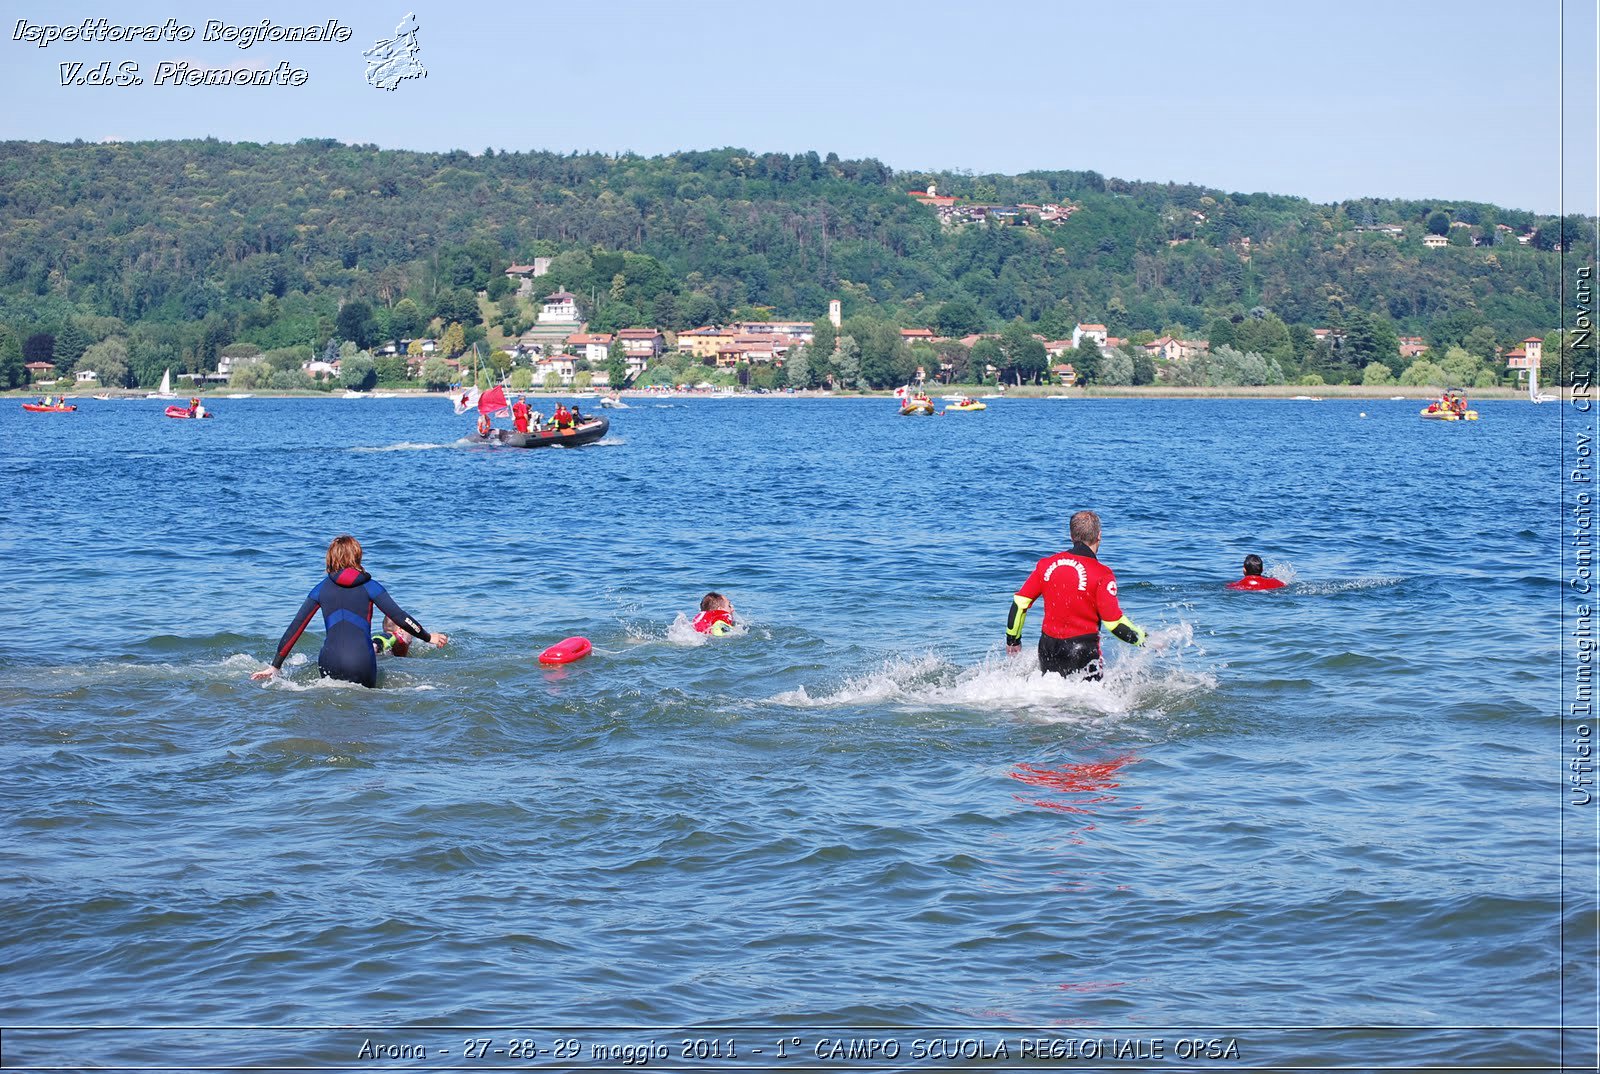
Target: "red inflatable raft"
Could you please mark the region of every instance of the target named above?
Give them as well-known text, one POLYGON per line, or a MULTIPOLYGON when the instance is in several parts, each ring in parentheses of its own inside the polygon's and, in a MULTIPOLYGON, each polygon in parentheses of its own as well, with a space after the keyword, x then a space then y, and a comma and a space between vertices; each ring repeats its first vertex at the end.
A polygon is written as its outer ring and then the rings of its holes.
POLYGON ((588 639, 580 636, 573 636, 565 639, 548 648, 539 655, 540 664, 567 664, 586 657, 592 650, 592 646, 588 639))
MULTIPOLYGON (((180 419, 192 419, 197 416, 186 407, 172 405, 165 408, 165 416, 169 418, 180 419)), ((208 411, 202 416, 205 418, 212 418, 213 414, 208 411)))

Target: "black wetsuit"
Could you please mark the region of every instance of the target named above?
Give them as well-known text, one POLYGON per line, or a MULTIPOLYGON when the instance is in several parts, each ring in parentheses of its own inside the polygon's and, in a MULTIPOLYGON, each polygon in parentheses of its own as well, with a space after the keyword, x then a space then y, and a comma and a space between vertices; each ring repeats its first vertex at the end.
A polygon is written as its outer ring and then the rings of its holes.
POLYGON ((320 606, 322 611, 326 635, 317 659, 322 675, 373 687, 377 678, 377 664, 371 632, 372 609, 374 605, 408 632, 424 641, 431 641, 431 635, 397 605, 382 586, 364 571, 348 568, 336 575, 327 576, 313 588, 280 641, 272 666, 279 669, 320 606))

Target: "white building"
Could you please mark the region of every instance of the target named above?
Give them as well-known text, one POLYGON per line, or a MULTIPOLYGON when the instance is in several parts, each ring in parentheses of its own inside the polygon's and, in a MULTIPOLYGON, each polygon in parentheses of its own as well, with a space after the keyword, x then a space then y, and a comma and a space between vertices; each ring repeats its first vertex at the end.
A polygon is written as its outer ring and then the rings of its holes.
POLYGON ((1072 345, 1074 349, 1078 347, 1082 339, 1086 336, 1093 338, 1098 346, 1105 348, 1108 333, 1105 324, 1090 324, 1080 323, 1075 325, 1072 338, 1072 345))
POLYGON ((538 319, 540 324, 577 323, 579 318, 575 294, 562 290, 545 297, 538 319))

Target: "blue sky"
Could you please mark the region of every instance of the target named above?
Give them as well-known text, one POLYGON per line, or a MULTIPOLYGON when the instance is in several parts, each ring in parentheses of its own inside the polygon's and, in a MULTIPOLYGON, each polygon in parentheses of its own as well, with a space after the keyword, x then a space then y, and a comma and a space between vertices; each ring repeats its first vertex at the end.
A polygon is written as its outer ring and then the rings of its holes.
POLYGON ((1546 0, 1518 6, 1474 0, 1357 0, 1341 5, 1050 0, 896 3, 832 0, 787 4, 717 0, 585 0, 443 5, 432 0, 267 0, 255 5, 133 2, 111 5, 12 0, 6 4, 0 71, 0 139, 214 138, 278 143, 312 136, 419 150, 533 149, 663 152, 721 147, 875 157, 898 169, 967 169, 981 173, 1076 168, 1128 179, 1186 181, 1238 191, 1269 191, 1327 201, 1366 196, 1482 201, 1549 212, 1595 212, 1595 4, 1546 0), (100 16, 121 24, 226 22, 300 25, 336 19, 354 32, 346 44, 263 43, 246 50, 204 42, 36 45, 13 39, 18 22, 69 25, 100 16), (300 87, 175 87, 150 84, 163 60, 210 66, 291 64, 309 73, 300 87), (384 92, 367 85, 362 51, 388 35, 408 11, 415 12, 426 77, 384 92), (144 86, 61 86, 60 63, 138 63, 144 86))

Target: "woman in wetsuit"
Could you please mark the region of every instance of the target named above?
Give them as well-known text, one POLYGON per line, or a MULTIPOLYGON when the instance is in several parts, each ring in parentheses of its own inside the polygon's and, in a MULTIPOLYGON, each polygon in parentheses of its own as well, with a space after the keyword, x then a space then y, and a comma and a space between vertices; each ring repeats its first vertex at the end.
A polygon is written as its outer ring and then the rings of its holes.
POLYGON ((252 675, 253 680, 274 677, 320 606, 326 634, 318 658, 321 675, 373 687, 377 683, 377 663, 371 632, 371 621, 374 605, 412 636, 442 648, 449 638, 443 633, 429 633, 395 603, 381 584, 361 568, 362 548, 354 536, 342 535, 331 541, 326 556, 327 576, 312 589, 281 639, 271 666, 252 675))

